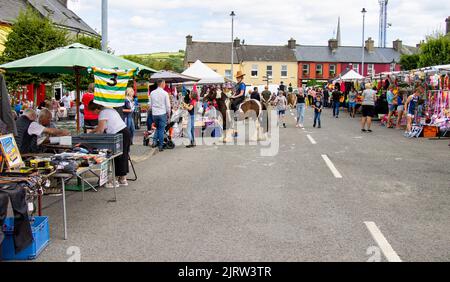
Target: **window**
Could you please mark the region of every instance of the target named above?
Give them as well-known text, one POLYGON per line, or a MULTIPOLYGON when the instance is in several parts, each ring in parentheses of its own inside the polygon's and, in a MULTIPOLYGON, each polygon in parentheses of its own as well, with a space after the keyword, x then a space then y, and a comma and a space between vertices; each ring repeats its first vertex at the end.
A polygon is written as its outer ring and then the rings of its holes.
POLYGON ((309 66, 309 64, 303 64, 303 74, 304 76, 308 76, 310 71, 309 66))
POLYGON ((288 76, 288 66, 286 65, 282 65, 281 68, 281 77, 283 78, 287 78, 288 76))
POLYGON ((230 80, 232 80, 232 77, 231 70, 225 70, 225 77, 230 80))
POLYGON ((336 75, 336 65, 332 64, 330 65, 329 66, 329 77, 335 77, 336 75))
POLYGON ((360 73, 359 70, 359 64, 353 64, 353 70, 358 73, 360 73))
POLYGON ((273 67, 270 65, 268 65, 266 69, 267 70, 266 73, 269 79, 270 78, 273 76, 273 67))
POLYGON ((374 64, 368 64, 368 75, 370 76, 374 74, 374 64))
POLYGON ((317 76, 321 77, 323 74, 323 65, 321 64, 317 64, 316 67, 316 76, 317 76))
POLYGON ((258 77, 258 65, 252 65, 251 76, 254 77, 258 77))

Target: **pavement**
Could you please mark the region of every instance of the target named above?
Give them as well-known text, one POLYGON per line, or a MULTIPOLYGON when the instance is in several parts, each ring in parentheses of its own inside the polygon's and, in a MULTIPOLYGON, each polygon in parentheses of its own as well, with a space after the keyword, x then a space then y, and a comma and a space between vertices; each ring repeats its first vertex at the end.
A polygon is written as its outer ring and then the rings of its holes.
POLYGON ((67 261, 75 258, 84 261, 186 261, 190 262, 253 261, 297 262, 302 261, 450 261, 450 184, 448 140, 408 139, 402 136, 402 131, 384 128, 375 122, 372 134, 360 132, 359 119, 352 119, 344 112, 339 119, 332 118, 330 109, 323 113, 321 129, 312 128, 312 110, 308 108, 304 130, 295 128, 294 115, 288 114, 288 129, 280 128, 280 151, 275 157, 261 157, 259 146, 198 146, 191 150, 180 146, 173 150, 160 153, 141 145, 140 136, 136 137, 132 153, 138 175, 138 180, 118 189, 118 201, 112 204, 113 190, 101 189, 98 193, 88 192, 83 202, 80 193, 72 193, 67 197, 69 240, 63 241, 62 212, 60 201, 49 206, 43 212, 50 218, 51 243, 37 261, 67 261))

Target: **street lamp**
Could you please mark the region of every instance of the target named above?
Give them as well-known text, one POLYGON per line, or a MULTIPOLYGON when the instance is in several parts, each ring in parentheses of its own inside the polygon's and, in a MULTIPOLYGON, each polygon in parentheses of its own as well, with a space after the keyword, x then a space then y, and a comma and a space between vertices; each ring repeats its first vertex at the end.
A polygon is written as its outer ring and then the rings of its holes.
POLYGON ((109 51, 108 50, 108 6, 108 0, 102 0, 102 43, 101 41, 102 49, 105 52, 109 51))
POLYGON ((231 54, 231 80, 233 80, 234 70, 234 18, 236 15, 234 11, 232 11, 230 15, 232 19, 231 37, 231 47, 232 45, 231 54))
POLYGON ((363 8, 361 12, 363 15, 363 22, 362 39, 362 66, 361 75, 364 76, 364 69, 365 51, 365 39, 365 15, 367 12, 365 8, 363 8))

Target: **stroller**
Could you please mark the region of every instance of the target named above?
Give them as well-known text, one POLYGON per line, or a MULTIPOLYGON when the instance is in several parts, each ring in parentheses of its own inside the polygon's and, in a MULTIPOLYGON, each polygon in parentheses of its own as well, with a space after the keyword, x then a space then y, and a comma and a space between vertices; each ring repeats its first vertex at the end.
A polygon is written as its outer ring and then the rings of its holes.
MULTIPOLYGON (((182 120, 182 112, 181 110, 177 110, 172 116, 170 122, 166 127, 164 133, 164 141, 163 148, 171 150, 175 148, 175 144, 172 139, 172 133, 173 129, 176 124, 181 124, 182 120)), ((148 146, 150 145, 150 141, 153 140, 155 133, 156 135, 156 130, 152 128, 153 129, 149 131, 145 131, 144 135, 143 144, 144 146, 148 146)))

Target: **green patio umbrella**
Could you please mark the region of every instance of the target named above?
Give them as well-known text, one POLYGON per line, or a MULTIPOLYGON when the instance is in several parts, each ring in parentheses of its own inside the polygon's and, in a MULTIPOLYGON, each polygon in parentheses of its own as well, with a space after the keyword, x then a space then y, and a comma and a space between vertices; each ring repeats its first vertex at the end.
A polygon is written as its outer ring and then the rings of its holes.
POLYGON ((76 43, 65 47, 60 48, 5 64, 0 65, 0 69, 4 69, 8 72, 45 73, 70 74, 74 74, 76 78, 77 131, 79 131, 79 121, 80 91, 79 87, 81 75, 86 75, 88 72, 88 68, 93 67, 112 69, 115 68, 124 70, 127 69, 139 69, 139 73, 156 73, 157 71, 142 65, 117 56, 112 55, 94 48, 91 48, 81 44, 76 43))

